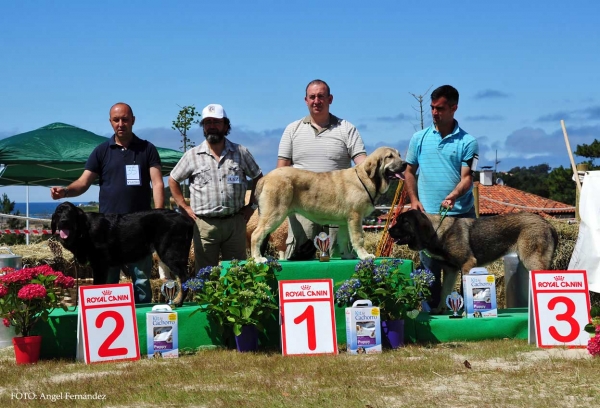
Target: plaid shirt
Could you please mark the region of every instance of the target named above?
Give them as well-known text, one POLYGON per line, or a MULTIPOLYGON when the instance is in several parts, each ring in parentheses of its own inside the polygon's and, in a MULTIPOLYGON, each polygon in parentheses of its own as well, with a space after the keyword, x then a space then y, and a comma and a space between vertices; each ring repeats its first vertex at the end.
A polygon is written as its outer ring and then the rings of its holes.
POLYGON ((179 183, 189 178, 190 182, 190 195, 191 207, 198 216, 218 217, 235 214, 245 205, 245 195, 248 185, 247 177, 253 179, 259 176, 261 171, 248 149, 241 145, 232 142, 225 138, 225 147, 218 162, 210 153, 207 142, 188 150, 170 173, 171 177, 179 183))

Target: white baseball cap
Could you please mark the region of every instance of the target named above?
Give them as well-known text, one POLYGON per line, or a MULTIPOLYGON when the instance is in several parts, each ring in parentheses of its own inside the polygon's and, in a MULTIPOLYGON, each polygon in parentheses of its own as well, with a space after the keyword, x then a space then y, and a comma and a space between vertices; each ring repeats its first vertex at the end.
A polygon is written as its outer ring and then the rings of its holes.
POLYGON ((226 112, 225 111, 221 104, 208 104, 202 111, 202 117, 203 119, 208 118, 213 118, 218 119, 227 118, 226 112))

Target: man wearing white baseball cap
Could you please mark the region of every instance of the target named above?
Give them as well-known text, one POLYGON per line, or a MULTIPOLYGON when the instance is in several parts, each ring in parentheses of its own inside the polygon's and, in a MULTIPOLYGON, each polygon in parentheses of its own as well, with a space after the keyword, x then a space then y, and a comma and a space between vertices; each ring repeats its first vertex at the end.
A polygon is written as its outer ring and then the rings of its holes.
POLYGON ((206 140, 199 145, 187 151, 171 172, 168 183, 173 197, 178 207, 195 220, 194 236, 195 270, 208 266, 218 266, 219 254, 223 260, 246 259, 246 224, 257 206, 255 202, 254 191, 256 183, 262 176, 261 170, 246 147, 232 142, 226 136, 230 133, 231 124, 223 107, 218 104, 210 104, 203 109, 201 122, 206 140), (180 185, 186 179, 190 180, 190 205, 186 205, 180 185), (245 193, 249 186, 251 190, 250 202, 245 206, 245 193))

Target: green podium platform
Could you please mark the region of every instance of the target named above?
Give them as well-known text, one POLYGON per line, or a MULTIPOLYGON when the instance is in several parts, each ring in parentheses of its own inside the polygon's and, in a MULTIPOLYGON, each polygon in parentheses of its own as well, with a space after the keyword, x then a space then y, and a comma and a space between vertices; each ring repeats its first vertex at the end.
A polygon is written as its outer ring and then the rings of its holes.
MULTIPOLYGON (((422 312, 415 321, 405 321, 405 342, 428 342, 471 341, 501 338, 527 338, 527 309, 500 309, 498 318, 470 319, 450 319, 446 316, 432 316, 422 312)), ((47 322, 40 322, 35 329, 35 333, 43 336, 41 358, 75 358, 77 343, 77 309, 72 309, 66 312, 61 310, 53 312, 47 322)), ((218 328, 213 326, 202 311, 194 313, 200 306, 192 303, 187 303, 176 309, 178 314, 179 346, 180 350, 193 350, 198 348, 220 346, 233 344, 233 338, 222 339, 217 333, 218 328)), ((308 279, 333 279, 335 289, 351 276, 358 260, 333 260, 323 263, 316 261, 281 261, 282 271, 276 274, 277 280, 308 279)), ((260 335, 259 341, 263 349, 279 349, 280 339, 279 323, 275 318, 266 325, 265 332, 260 335)), ((141 355, 146 355, 146 313, 150 311, 153 304, 136 305, 136 314, 141 355)), ((345 309, 335 306, 337 344, 346 344, 345 309)), ((414 269, 412 261, 405 260, 401 267, 402 272, 408 274, 414 269)), ((224 263, 225 269, 229 263, 224 263)))

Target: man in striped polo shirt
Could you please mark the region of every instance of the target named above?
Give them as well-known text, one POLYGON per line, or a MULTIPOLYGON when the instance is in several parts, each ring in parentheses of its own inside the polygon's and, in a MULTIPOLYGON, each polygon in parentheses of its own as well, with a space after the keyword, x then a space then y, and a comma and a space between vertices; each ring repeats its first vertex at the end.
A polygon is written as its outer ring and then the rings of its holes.
MULTIPOLYGON (((309 111, 309 115, 288 125, 283 134, 279 146, 277 167, 291 166, 316 172, 325 172, 350 168, 352 160, 357 165, 366 159, 366 152, 364 144, 358 131, 350 122, 332 115, 329 111, 329 107, 333 100, 329 86, 324 81, 316 79, 310 82, 306 88, 305 101, 309 111)), ((313 259, 316 249, 313 243, 314 237, 323 231, 329 233, 331 240, 331 249, 335 257, 338 255, 335 244, 337 233, 337 226, 322 226, 315 223, 298 214, 289 217, 286 259, 313 259)), ((340 248, 339 253, 342 257, 347 258, 353 256, 350 248, 340 248)))
POLYGON ((256 183, 262 176, 261 170, 246 147, 232 142, 226 137, 230 132, 232 126, 221 104, 210 104, 203 109, 201 122, 206 140, 199 145, 187 151, 170 173, 169 186, 176 204, 195 221, 193 240, 195 257, 195 270, 208 266, 217 266, 220 254, 223 260, 246 259, 246 224, 256 208, 254 193, 256 183), (190 206, 186 205, 179 183, 190 178, 190 206), (249 203, 245 205, 245 194, 250 183, 251 193, 249 203))
MULTIPOLYGON (((431 108, 433 125, 414 134, 410 142, 406 160, 408 164, 405 173, 405 183, 412 208, 424 212, 438 214, 442 208, 448 209, 447 216, 466 218, 475 218, 473 190, 473 171, 477 168, 478 156, 478 144, 475 138, 459 127, 454 115, 458 107, 459 95, 458 91, 450 85, 444 85, 434 90, 431 95, 431 108), (416 178, 417 169, 419 169, 418 183, 416 178)), ((441 274, 442 264, 428 256, 422 251, 420 255, 422 265, 429 269, 436 277, 431 293, 430 307, 435 307, 439 304, 441 293, 441 274)))

